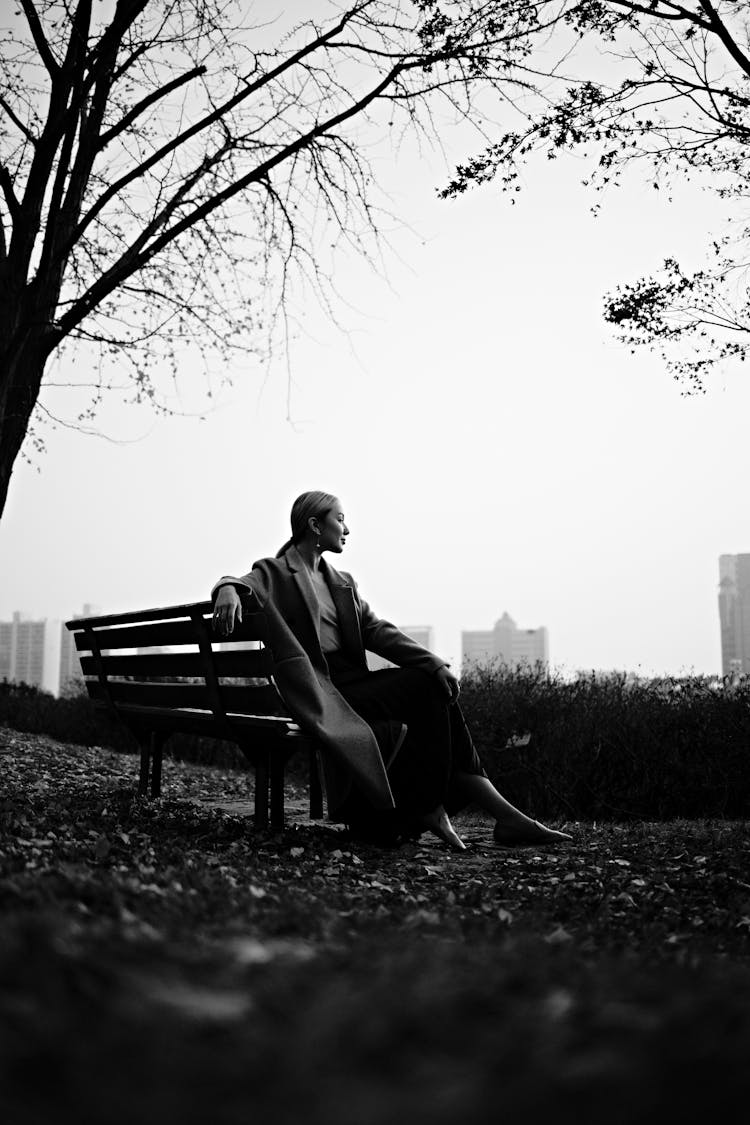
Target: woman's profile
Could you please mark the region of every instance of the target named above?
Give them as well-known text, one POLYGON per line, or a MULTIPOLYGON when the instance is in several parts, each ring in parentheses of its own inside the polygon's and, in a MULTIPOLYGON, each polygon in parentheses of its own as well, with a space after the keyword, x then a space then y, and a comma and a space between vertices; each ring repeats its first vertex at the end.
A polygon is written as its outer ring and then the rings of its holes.
POLYGON ((274 558, 260 559, 243 577, 223 576, 214 588, 214 627, 221 637, 228 637, 242 617, 241 593, 250 597, 251 609, 264 612, 274 663, 274 679, 293 719, 321 744, 329 817, 364 838, 394 840, 430 831, 456 850, 466 849, 449 817, 472 803, 495 819, 494 840, 503 846, 560 843, 572 837, 538 823, 510 804, 497 790, 485 773, 458 703, 460 684, 446 663, 374 613, 349 574, 336 570, 322 555, 342 553, 349 533, 340 499, 326 492, 310 491, 296 498, 291 513, 291 536, 274 558), (369 650, 397 666, 371 672, 365 658, 369 650))

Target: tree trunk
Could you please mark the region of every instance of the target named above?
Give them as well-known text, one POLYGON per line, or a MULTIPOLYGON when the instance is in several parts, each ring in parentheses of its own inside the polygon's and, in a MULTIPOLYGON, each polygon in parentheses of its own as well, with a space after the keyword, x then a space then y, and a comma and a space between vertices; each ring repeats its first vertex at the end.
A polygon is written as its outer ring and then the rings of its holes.
POLYGON ((14 347, 0 348, 0 520, 4 511, 14 465, 27 433, 30 420, 39 395, 45 367, 51 349, 38 338, 14 347))

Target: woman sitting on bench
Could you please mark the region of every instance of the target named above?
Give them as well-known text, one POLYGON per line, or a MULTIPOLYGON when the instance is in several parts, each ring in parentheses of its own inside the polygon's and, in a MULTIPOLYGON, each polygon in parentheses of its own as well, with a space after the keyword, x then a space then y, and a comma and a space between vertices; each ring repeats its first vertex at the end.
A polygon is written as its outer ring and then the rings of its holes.
POLYGON ((324 553, 342 554, 348 533, 340 500, 330 494, 314 490, 297 497, 291 512, 291 536, 274 558, 261 559, 244 577, 224 576, 215 586, 214 628, 225 638, 242 619, 241 593, 250 597, 250 609, 265 613, 277 687, 296 722, 322 745, 329 816, 364 838, 393 842, 429 830, 457 851, 466 849, 449 817, 472 802, 495 819, 494 840, 502 846, 539 845, 569 841, 571 837, 531 819, 504 799, 485 774, 458 703, 459 683, 447 664, 375 614, 359 594, 351 575, 338 571, 323 559, 324 553), (366 650, 385 658, 398 666, 370 672, 366 662, 366 650))

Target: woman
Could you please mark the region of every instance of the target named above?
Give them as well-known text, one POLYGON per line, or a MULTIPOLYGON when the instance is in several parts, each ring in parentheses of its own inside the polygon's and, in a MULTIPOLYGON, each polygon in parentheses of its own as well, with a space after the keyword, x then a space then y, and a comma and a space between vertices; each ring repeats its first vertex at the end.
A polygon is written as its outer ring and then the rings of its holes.
POLYGON ((336 570, 322 558, 324 553, 342 554, 349 533, 340 501, 331 494, 313 490, 298 497, 291 511, 291 536, 274 558, 262 559, 243 577, 224 576, 215 586, 214 628, 225 638, 242 619, 241 592, 250 597, 266 618, 277 686, 294 720, 325 747, 323 761, 330 817, 371 838, 396 838, 431 831, 455 850, 466 850, 449 816, 472 802, 495 818, 494 839, 503 846, 556 843, 572 839, 568 834, 549 829, 519 811, 502 797, 485 774, 457 701, 461 687, 446 663, 378 617, 361 597, 351 576, 336 570), (366 650, 392 661, 398 667, 372 672, 367 668, 366 650))

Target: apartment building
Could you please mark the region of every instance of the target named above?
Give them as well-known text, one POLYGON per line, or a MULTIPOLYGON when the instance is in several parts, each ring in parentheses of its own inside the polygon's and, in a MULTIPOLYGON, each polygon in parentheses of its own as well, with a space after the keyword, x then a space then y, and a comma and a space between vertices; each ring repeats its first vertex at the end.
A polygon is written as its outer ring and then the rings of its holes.
POLYGON ((719 591, 718 598, 721 638, 722 674, 750 673, 750 554, 725 555, 719 557, 719 591))
POLYGON ((548 630, 544 627, 532 629, 520 629, 506 611, 491 630, 462 631, 462 668, 466 669, 473 665, 483 665, 495 662, 512 667, 517 667, 523 664, 533 665, 540 663, 546 666, 549 662, 548 630))
POLYGON ((60 622, 46 619, 32 620, 20 612, 14 612, 11 621, 0 622, 0 681, 22 682, 55 694, 59 693, 60 673, 60 622))

